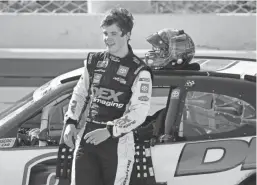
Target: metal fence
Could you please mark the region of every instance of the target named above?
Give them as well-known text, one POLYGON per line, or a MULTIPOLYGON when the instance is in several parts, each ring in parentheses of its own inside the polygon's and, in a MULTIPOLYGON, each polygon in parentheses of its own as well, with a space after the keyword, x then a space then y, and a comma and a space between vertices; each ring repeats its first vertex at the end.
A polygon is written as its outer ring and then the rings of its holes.
MULTIPOLYGON (((251 14, 256 13, 256 1, 151 1, 151 9, 141 13, 145 13, 166 14, 218 14, 216 13, 223 14, 235 14, 239 13, 244 14, 251 14)), ((17 13, 29 13, 36 14, 41 13, 56 14, 63 13, 67 14, 87 13, 88 11, 87 1, 58 1, 54 0, 46 1, 40 1, 32 0, 28 1, 24 0, 18 0, 14 1, 10 0, 8 1, 0 1, 0 13, 10 13, 8 14, 17 13)))

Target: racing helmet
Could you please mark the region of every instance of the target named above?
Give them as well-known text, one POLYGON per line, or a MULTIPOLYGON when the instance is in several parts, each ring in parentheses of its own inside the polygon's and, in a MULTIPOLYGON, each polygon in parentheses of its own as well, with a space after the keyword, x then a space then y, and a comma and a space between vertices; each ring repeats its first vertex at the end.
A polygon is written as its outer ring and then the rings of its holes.
POLYGON ((146 39, 152 46, 152 50, 147 52, 145 55, 146 64, 151 67, 156 68, 164 68, 181 69, 188 64, 193 58, 195 54, 195 45, 191 37, 182 30, 180 30, 169 28, 165 28, 147 37, 146 39))

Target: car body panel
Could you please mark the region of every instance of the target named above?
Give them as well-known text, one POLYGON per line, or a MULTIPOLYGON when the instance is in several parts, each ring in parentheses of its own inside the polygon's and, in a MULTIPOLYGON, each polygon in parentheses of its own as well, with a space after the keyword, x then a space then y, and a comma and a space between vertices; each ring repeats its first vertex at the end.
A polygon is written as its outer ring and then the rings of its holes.
POLYGON ((32 148, 12 149, 0 150, 0 182, 1 182, 7 185, 28 185, 31 173, 31 168, 38 163, 43 162, 41 161, 52 159, 56 159, 58 149, 57 147, 53 148, 44 148, 34 147, 36 148, 32 148), (8 159, 12 159, 14 165, 10 165, 11 160, 5 160, 8 159))
MULTIPOLYGON (((189 151, 187 150, 186 158, 182 161, 186 164, 183 165, 188 165, 190 168, 185 171, 183 171, 184 175, 177 175, 179 166, 182 162, 179 160, 181 157, 181 153, 185 150, 185 146, 189 144, 194 144, 199 145, 199 142, 190 142, 186 143, 176 143, 164 145, 158 145, 152 148, 151 150, 153 161, 153 165, 155 170, 156 182, 168 182, 167 185, 186 185, 190 184, 195 185, 207 185, 228 184, 235 185, 242 181, 242 179, 257 171, 256 169, 252 170, 241 170, 242 164, 235 165, 232 169, 221 171, 221 168, 225 168, 225 165, 220 163, 226 163, 225 161, 229 159, 223 160, 227 154, 220 153, 222 149, 215 149, 211 150, 207 160, 214 162, 206 165, 213 165, 213 168, 218 167, 217 164, 215 167, 215 161, 221 160, 219 164, 219 168, 215 168, 216 172, 210 173, 206 173, 208 167, 204 168, 201 168, 201 172, 197 171, 198 166, 194 166, 193 160, 198 160, 197 154, 198 154, 195 150, 189 151), (189 173, 189 176, 184 174, 189 173)), ((240 140, 249 142, 249 138, 238 138, 232 140, 240 140)), ((208 143, 214 141, 212 140, 210 141, 202 141, 208 144, 208 143)), ((237 150, 235 154, 239 154, 240 150, 237 150)), ((204 165, 198 162, 199 166, 204 165)), ((221 142, 222 140, 218 140, 221 142)))

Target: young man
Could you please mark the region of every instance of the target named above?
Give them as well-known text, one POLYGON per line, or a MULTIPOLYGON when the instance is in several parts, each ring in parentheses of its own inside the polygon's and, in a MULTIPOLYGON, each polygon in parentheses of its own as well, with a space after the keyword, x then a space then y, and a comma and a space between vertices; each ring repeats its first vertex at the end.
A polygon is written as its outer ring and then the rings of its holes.
POLYGON ((64 141, 69 147, 74 148, 73 139, 77 137, 72 170, 72 185, 80 185, 84 184, 99 185, 101 179, 104 185, 128 185, 134 161, 134 137, 132 131, 143 123, 148 113, 150 106, 150 100, 152 89, 152 76, 151 71, 144 62, 134 55, 129 42, 133 25, 133 17, 126 9, 120 8, 114 8, 108 12, 101 23, 101 27, 103 32, 103 40, 106 46, 106 52, 89 53, 85 65, 85 70, 75 88, 72 97, 70 101, 68 110, 65 116, 65 124, 64 141), (76 137, 76 127, 86 100, 90 97, 89 110, 86 120, 86 125, 76 137))

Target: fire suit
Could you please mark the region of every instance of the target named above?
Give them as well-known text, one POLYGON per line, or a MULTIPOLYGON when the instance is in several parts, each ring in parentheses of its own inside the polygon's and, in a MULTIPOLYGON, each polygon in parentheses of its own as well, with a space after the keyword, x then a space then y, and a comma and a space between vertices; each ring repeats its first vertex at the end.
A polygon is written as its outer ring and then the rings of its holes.
POLYGON ((65 120, 71 119, 77 121, 82 111, 86 97, 90 96, 89 112, 86 120, 87 120, 85 127, 79 132, 74 153, 74 157, 72 169, 72 185, 80 185, 84 184, 97 185, 101 185, 101 180, 104 185, 128 185, 129 183, 134 161, 135 148, 134 147, 134 137, 132 131, 144 122, 150 108, 150 101, 152 90, 152 74, 150 69, 146 66, 144 62, 134 55, 130 46, 129 54, 123 58, 116 57, 107 52, 94 53, 90 53, 85 63, 84 74, 82 75, 75 88, 70 102, 68 110, 65 116, 65 120), (84 135, 89 132, 99 128, 103 128, 111 124, 112 136, 98 145, 94 145, 87 143, 83 140, 84 135))

